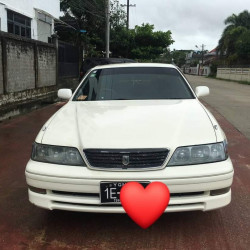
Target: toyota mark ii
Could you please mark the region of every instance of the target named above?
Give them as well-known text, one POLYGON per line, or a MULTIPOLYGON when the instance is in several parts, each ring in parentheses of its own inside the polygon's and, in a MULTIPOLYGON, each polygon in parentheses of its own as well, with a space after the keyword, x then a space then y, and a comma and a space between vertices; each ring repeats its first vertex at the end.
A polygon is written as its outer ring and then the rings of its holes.
POLYGON ((172 65, 160 64, 144 64, 134 63, 99 66, 89 71, 79 85, 74 94, 68 89, 59 89, 58 96, 63 99, 68 99, 68 102, 47 121, 37 136, 33 145, 31 158, 27 164, 25 172, 30 202, 37 206, 51 210, 56 209, 87 212, 125 213, 119 199, 119 193, 124 184, 131 181, 139 182, 145 187, 150 183, 156 181, 165 183, 170 191, 170 202, 165 212, 200 210, 205 211, 219 208, 228 205, 231 199, 231 187, 234 171, 227 149, 227 141, 225 135, 220 126, 213 116, 197 98, 209 94, 209 89, 204 86, 196 87, 195 92, 179 69, 172 65))

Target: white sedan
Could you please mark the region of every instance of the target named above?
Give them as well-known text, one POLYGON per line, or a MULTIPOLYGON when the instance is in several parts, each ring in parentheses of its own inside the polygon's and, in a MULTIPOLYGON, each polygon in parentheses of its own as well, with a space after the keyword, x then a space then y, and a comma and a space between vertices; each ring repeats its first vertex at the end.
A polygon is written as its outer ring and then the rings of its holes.
POLYGON ((198 97, 209 94, 209 89, 204 86, 199 86, 193 91, 186 79, 175 66, 163 64, 134 64, 111 65, 95 67, 84 78, 73 95, 70 89, 62 89, 58 91, 58 97, 70 100, 44 124, 33 145, 31 158, 27 164, 25 173, 28 186, 29 201, 34 205, 51 210, 56 209, 87 212, 120 213, 125 213, 119 199, 119 194, 122 186, 127 182, 136 181, 144 186, 155 181, 166 183, 170 191, 170 202, 165 212, 200 210, 205 211, 219 208, 228 205, 231 200, 231 187, 234 172, 232 164, 227 151, 227 141, 224 133, 211 113, 199 102, 198 97))

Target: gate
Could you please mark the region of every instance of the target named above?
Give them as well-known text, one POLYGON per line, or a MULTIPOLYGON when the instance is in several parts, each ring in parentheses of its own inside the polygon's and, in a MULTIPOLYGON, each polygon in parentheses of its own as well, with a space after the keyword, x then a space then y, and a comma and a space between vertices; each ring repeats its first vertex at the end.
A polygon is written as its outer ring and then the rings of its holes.
POLYGON ((68 43, 61 41, 59 41, 58 48, 58 73, 59 77, 79 77, 79 48, 68 43))

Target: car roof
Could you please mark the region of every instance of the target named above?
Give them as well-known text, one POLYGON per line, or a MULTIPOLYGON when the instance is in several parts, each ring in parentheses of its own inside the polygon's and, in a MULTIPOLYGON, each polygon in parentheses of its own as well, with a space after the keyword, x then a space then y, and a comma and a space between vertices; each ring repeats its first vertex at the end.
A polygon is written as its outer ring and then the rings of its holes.
POLYGON ((120 64, 113 64, 103 65, 99 65, 93 68, 94 69, 99 69, 116 68, 120 68, 137 67, 157 67, 172 68, 177 69, 177 67, 171 64, 155 63, 124 63, 120 64))
POLYGON ((135 60, 126 58, 85 58, 85 61, 84 59, 83 63, 86 62, 98 62, 96 63, 103 62, 109 63, 116 62, 122 62, 120 63, 127 62, 136 62, 135 60))

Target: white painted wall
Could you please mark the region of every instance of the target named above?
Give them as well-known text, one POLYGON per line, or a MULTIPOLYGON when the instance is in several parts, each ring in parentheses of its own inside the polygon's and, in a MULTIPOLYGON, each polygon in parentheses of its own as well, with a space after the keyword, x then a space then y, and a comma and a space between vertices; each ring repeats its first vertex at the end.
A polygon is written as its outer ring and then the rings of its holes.
POLYGON ((7 16, 6 10, 4 6, 5 5, 0 4, 0 13, 1 23, 0 27, 1 25, 1 30, 3 31, 7 31, 7 19, 6 14, 7 16))
POLYGON ((202 69, 200 66, 200 69, 198 64, 196 67, 185 67, 183 70, 185 74, 199 75, 208 76, 210 74, 211 70, 209 66, 204 66, 202 69))
POLYGON ((1 26, 1 30, 7 32, 7 13, 6 8, 8 8, 16 12, 26 16, 32 18, 31 27, 31 38, 33 39, 37 39, 38 35, 37 34, 37 27, 36 12, 34 8, 40 9, 44 11, 45 11, 51 15, 56 18, 59 18, 60 14, 60 0, 0 0, 0 8, 1 26))
POLYGON ((250 82, 250 68, 218 68, 217 71, 217 78, 226 79, 237 81, 246 81, 250 82))
POLYGON ((38 8, 47 12, 53 16, 57 18, 59 18, 60 14, 60 0, 0 0, 0 3, 2 3, 11 8, 17 12, 23 14, 32 18, 33 17, 34 19, 35 15, 34 8, 38 8))

